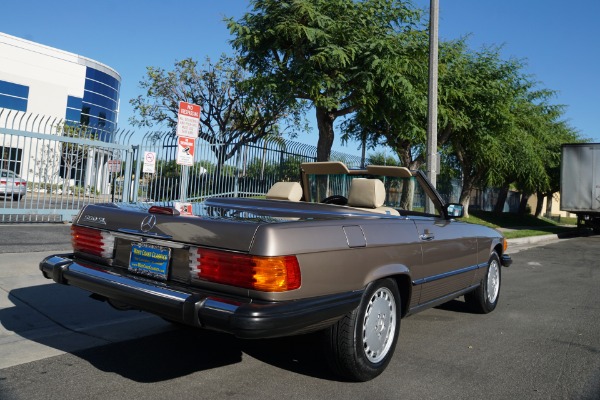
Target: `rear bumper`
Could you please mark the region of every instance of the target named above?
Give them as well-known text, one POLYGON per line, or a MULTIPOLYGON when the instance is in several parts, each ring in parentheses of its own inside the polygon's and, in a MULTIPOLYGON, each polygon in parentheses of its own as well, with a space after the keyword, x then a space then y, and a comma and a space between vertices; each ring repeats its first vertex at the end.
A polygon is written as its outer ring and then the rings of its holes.
POLYGON ((253 301, 215 293, 203 292, 192 287, 176 286, 160 282, 156 282, 115 269, 107 269, 79 263, 72 259, 72 254, 49 256, 40 263, 40 269, 45 277, 61 284, 75 286, 114 301, 161 316, 167 319, 198 327, 230 333, 241 338, 265 338, 291 335, 318 329, 332 323, 358 306, 362 296, 362 291, 357 291, 306 299, 278 302, 253 301))

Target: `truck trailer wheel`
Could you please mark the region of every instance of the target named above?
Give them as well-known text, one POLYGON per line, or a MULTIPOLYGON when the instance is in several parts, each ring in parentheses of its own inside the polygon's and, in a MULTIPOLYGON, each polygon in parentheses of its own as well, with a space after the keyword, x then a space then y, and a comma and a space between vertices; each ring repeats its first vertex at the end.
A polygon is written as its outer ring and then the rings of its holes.
POLYGON ((387 278, 372 283, 368 285, 358 308, 349 313, 325 332, 326 353, 330 367, 341 378, 353 381, 367 381, 374 378, 383 372, 393 356, 400 328, 400 296, 396 282, 392 279, 387 278))

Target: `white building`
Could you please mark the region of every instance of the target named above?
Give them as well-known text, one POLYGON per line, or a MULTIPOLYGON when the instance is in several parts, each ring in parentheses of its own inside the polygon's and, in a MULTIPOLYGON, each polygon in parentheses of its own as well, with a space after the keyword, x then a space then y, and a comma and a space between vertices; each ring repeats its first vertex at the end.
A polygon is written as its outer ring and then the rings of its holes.
MULTIPOLYGON (((50 125, 57 121, 72 125, 80 124, 98 128, 95 140, 110 141, 118 119, 121 76, 113 69, 101 63, 82 56, 9 35, 0 32, 0 128, 53 134, 45 128, 32 126, 42 118, 50 125), (29 117, 15 119, 16 115, 29 117)), ((47 175, 53 175, 55 180, 62 178, 81 186, 93 185, 103 192, 108 180, 97 175, 104 175, 106 156, 86 150, 85 160, 72 170, 65 167, 65 158, 60 156, 65 146, 55 141, 44 144, 24 136, 10 135, 5 132, 0 135, 0 168, 13 170, 29 181, 47 181, 47 175)))

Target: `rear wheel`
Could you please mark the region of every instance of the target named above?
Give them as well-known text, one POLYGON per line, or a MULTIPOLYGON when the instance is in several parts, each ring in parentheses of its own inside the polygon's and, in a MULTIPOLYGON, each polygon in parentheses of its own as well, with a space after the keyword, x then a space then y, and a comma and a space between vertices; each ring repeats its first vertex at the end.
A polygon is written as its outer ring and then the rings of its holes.
POLYGON ((12 196, 13 200, 18 201, 20 200, 21 196, 20 194, 13 194, 12 196))
POLYGON ((480 286, 472 292, 465 294, 465 301, 474 311, 485 314, 493 311, 496 307, 499 299, 501 280, 500 260, 496 252, 493 252, 488 262, 487 274, 481 282, 480 286))
POLYGON ((392 358, 398 337, 400 325, 400 296, 396 282, 392 279, 384 279, 369 284, 358 308, 349 313, 326 331, 327 357, 332 370, 342 378, 354 381, 366 381, 374 378, 383 372, 392 358))

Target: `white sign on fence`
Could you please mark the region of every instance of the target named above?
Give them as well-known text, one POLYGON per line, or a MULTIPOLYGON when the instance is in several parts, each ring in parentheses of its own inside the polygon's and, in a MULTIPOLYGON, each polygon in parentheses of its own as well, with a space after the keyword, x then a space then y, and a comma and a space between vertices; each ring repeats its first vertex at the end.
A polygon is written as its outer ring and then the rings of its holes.
POLYGON ((113 173, 120 172, 121 170, 121 160, 108 160, 108 171, 109 173, 113 173))
POLYGON ((179 105, 178 120, 176 132, 177 136, 183 137, 194 138, 198 137, 201 106, 185 102, 180 102, 179 105))
POLYGON ((185 216, 191 216, 193 215, 192 208, 192 203, 191 203, 174 202, 174 206, 180 213, 180 215, 185 216))
POLYGON ((155 173, 156 158, 156 154, 155 152, 151 152, 145 151, 144 154, 143 171, 141 172, 146 173, 155 173))
POLYGON ((178 139, 177 164, 187 166, 193 166, 194 152, 195 139, 186 137, 179 137, 178 139))

